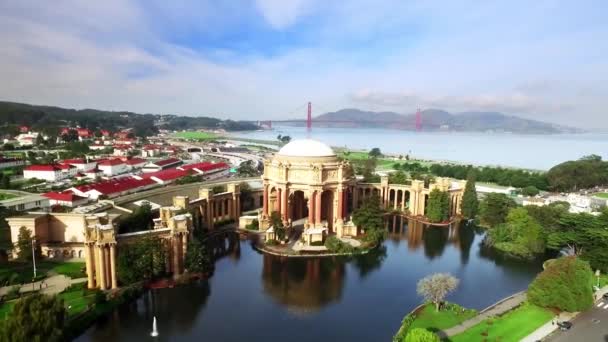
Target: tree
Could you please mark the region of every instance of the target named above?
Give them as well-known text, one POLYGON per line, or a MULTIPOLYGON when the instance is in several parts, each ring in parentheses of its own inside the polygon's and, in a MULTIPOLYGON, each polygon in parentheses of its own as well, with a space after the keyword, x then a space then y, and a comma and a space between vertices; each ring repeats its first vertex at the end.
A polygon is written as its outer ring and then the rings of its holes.
MULTIPOLYGON (((17 253, 17 258, 23 261, 28 262, 32 260, 32 242, 33 238, 32 233, 29 229, 24 226, 20 227, 17 241, 16 246, 18 250, 17 253)), ((38 257, 38 250, 36 250, 38 257)))
POLYGON ((44 145, 45 144, 45 140, 42 135, 42 134, 39 133, 36 137, 35 145, 40 146, 44 145))
POLYGON ((270 226, 274 229, 277 240, 281 241, 285 239, 286 230, 283 224, 282 218, 280 213, 276 211, 273 211, 270 216, 269 221, 270 226))
POLYGON ((547 172, 547 178, 551 189, 557 191, 571 191, 581 189, 590 188, 595 186, 608 184, 608 162, 602 161, 601 157, 592 155, 587 156, 575 161, 569 161, 556 165, 547 172))
POLYGON ((277 139, 280 143, 284 145, 290 142, 291 141, 291 137, 289 136, 284 136, 280 134, 277 137, 277 139))
POLYGON ((440 307, 446 296, 457 288, 459 284, 459 280, 450 274, 448 273, 436 273, 425 277, 420 280, 417 285, 417 293, 422 296, 426 300, 434 303, 438 312, 440 307))
POLYGON ((440 342, 440 338, 434 333, 430 331, 423 328, 413 328, 408 331, 404 341, 407 342, 440 342))
POLYGON ((154 237, 145 237, 133 243, 127 248, 122 248, 118 256, 117 269, 118 277, 121 283, 128 284, 138 281, 152 279, 165 273, 166 259, 166 250, 160 238, 154 237))
POLYGON ((185 259, 185 267, 188 272, 199 273, 208 273, 213 271, 214 265, 208 250, 204 244, 200 241, 195 238, 189 241, 187 248, 187 253, 185 259))
POLYGON ((449 219, 449 211, 450 201, 448 192, 440 191, 439 189, 435 189, 431 191, 428 199, 427 210, 426 215, 430 222, 443 222, 449 219))
POLYGON ((521 189, 521 194, 525 196, 535 196, 539 194, 539 189, 532 185, 531 185, 521 189))
POLYGON ((480 203, 480 213, 481 223, 490 227, 493 227, 501 223, 504 223, 507 215, 510 209, 515 207, 516 205, 515 201, 506 195, 499 193, 488 193, 480 203))
POLYGON ((371 230, 379 230, 384 228, 384 222, 383 218, 385 211, 381 206, 380 202, 380 198, 377 196, 371 196, 363 201, 362 205, 353 212, 353 222, 359 227, 366 231, 371 230))
POLYGON ((567 257, 562 257, 547 265, 545 270, 539 274, 529 286, 527 296, 530 302, 541 307, 554 308, 570 312, 583 311, 590 308, 593 304, 593 273, 588 263, 575 256, 569 256, 567 257))
POLYGON ((492 246, 512 256, 523 258, 532 258, 536 255, 545 252, 546 238, 542 226, 531 216, 530 216, 526 208, 520 207, 511 209, 504 224, 500 224, 490 229, 484 240, 485 244, 492 246))
POLYGON ((407 184, 409 180, 408 179, 404 171, 399 170, 389 175, 389 182, 392 184, 407 184))
POLYGON ((251 177, 255 176, 259 174, 258 171, 254 166, 254 161, 252 160, 248 160, 240 164, 237 170, 237 175, 241 177, 251 177))
POLYGON ((476 217, 478 210, 479 202, 476 190, 476 175, 474 170, 470 170, 468 174, 466 183, 462 199, 461 208, 462 215, 466 218, 472 219, 476 217))
POLYGON ((119 233, 125 233, 149 230, 152 224, 153 217, 151 205, 147 203, 145 203, 133 211, 133 213, 124 219, 119 223, 119 233))
POLYGON ((69 129, 66 133, 61 136, 62 140, 67 143, 77 141, 79 140, 78 132, 77 131, 73 129, 69 129))
POLYGON ((0 341, 26 342, 35 341, 63 341, 64 337, 63 332, 66 318, 66 314, 63 300, 56 296, 50 296, 39 294, 34 294, 25 297, 17 302, 10 313, 6 317, 3 323, 0 321, 0 341))
POLYGON ((370 150, 368 154, 369 154, 370 157, 374 158, 378 158, 383 156, 383 155, 380 149, 376 147, 370 150))
POLYGON ((5 143, 3 146, 3 150, 7 151, 11 150, 15 150, 15 146, 13 144, 9 143, 5 143))
POLYGON ((0 188, 5 189, 10 189, 11 186, 10 177, 9 175, 3 175, 3 176, 0 180, 0 188))

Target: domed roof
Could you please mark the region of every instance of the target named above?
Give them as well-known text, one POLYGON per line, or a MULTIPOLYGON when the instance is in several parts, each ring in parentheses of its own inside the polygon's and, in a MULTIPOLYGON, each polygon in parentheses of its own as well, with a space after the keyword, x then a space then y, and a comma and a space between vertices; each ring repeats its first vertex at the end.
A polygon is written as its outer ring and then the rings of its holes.
POLYGON ((315 140, 309 139, 301 139, 292 141, 284 146, 279 150, 277 154, 281 156, 292 157, 330 157, 336 155, 330 147, 323 143, 315 140))

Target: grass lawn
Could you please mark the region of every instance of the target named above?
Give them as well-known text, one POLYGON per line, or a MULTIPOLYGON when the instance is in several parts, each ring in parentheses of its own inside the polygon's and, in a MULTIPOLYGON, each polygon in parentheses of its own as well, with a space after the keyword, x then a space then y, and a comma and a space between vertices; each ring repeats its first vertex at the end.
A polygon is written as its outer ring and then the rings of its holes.
POLYGON ((608 199, 608 193, 604 192, 599 192, 601 193, 595 193, 594 196, 597 197, 605 199, 608 199))
POLYGON ((179 132, 174 134, 175 137, 180 138, 188 139, 201 140, 209 140, 218 138, 218 135, 210 132, 190 131, 186 132, 179 132))
POLYGON ((0 201, 9 199, 16 198, 17 196, 13 194, 0 192, 0 201))
POLYGON ((474 310, 466 310, 464 313, 459 310, 454 310, 454 311, 445 309, 437 312, 433 304, 427 306, 415 316, 417 317, 410 326, 410 329, 415 328, 424 328, 432 331, 435 330, 441 330, 449 328, 459 324, 464 321, 473 317, 477 314, 474 310))
MULTIPOLYGON (((52 271, 57 274, 62 274, 74 278, 86 277, 86 274, 81 270, 85 266, 84 262, 74 262, 52 261, 43 260, 45 261, 37 261, 37 275, 45 275, 49 272, 52 271)), ((31 262, 26 263, 20 262, 9 262, 0 266, 0 278, 7 279, 13 274, 17 274, 16 283, 26 283, 31 281, 33 277, 33 268, 31 262)))
POLYGON ((89 303, 94 302, 94 293, 90 292, 83 293, 83 289, 78 289, 73 291, 61 293, 58 296, 64 300, 64 304, 69 315, 72 316, 80 313, 86 310, 89 303))
POLYGON ((518 308, 509 312, 504 315, 493 320, 486 320, 478 324, 458 335, 451 337, 449 340, 453 342, 478 341, 484 340, 491 341, 498 341, 505 342, 512 341, 517 342, 550 320, 555 314, 546 309, 529 304, 524 304, 518 308), (485 336, 481 334, 488 334, 485 336))

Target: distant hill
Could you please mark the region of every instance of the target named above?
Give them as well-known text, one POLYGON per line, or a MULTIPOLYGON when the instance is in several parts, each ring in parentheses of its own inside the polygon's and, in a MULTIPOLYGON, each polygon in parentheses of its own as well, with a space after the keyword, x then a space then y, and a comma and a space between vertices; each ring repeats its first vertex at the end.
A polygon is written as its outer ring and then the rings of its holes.
POLYGON ((235 131, 257 129, 257 125, 247 122, 239 122, 202 116, 194 117, 169 114, 141 114, 125 111, 109 111, 93 109, 84 109, 80 110, 49 106, 34 105, 0 101, 0 134, 12 133, 18 131, 17 126, 22 125, 30 126, 37 130, 41 130, 48 134, 53 135, 57 134, 59 127, 72 127, 77 126, 94 130, 104 129, 114 131, 124 128, 133 128, 137 135, 145 136, 153 134, 160 128, 175 130, 203 128, 215 129, 222 128, 235 131))
MULTIPOLYGON (((527 119, 497 112, 465 112, 453 114, 440 109, 426 109, 421 112, 423 131, 440 131, 483 132, 492 131, 531 134, 578 133, 583 131, 576 128, 562 126, 550 123, 527 119)), ((313 118, 315 125, 325 127, 358 127, 387 128, 409 130, 415 130, 415 113, 409 114, 401 114, 394 112, 383 112, 365 111, 352 108, 348 108, 333 112, 326 113, 313 118)))

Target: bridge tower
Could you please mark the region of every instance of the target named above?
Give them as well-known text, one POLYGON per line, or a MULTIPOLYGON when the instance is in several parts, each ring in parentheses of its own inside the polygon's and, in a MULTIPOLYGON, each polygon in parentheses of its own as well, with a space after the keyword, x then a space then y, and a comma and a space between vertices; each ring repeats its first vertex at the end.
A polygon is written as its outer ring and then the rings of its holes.
POLYGON ((312 129, 312 111, 311 102, 308 102, 307 119, 307 132, 310 133, 312 129))
POLYGON ((415 122, 416 131, 421 131, 422 127, 422 120, 420 108, 418 108, 416 113, 415 122))

